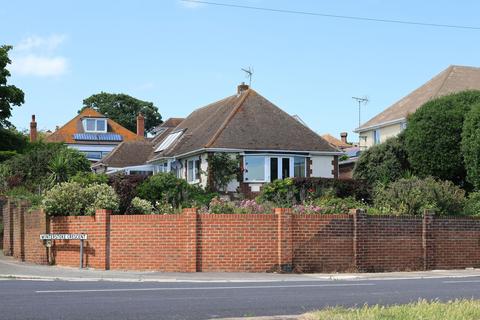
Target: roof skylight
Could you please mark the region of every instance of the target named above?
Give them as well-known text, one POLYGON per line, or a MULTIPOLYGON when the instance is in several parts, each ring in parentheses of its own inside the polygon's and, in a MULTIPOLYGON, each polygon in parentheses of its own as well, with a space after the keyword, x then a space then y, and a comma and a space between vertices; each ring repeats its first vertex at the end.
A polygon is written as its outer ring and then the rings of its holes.
POLYGON ((160 152, 166 149, 171 146, 174 141, 175 141, 182 135, 183 131, 178 131, 168 135, 162 142, 155 151, 156 152, 160 152))

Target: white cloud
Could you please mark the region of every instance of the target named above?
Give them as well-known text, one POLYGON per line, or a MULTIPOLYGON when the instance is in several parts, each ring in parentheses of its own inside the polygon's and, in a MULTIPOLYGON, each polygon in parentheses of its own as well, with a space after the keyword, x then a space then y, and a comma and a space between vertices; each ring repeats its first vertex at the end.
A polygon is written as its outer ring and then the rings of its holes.
POLYGON ((67 36, 59 34, 55 34, 48 37, 41 37, 36 35, 28 37, 24 39, 18 44, 14 48, 15 50, 20 51, 30 51, 34 49, 40 49, 46 51, 52 51, 54 50, 65 41, 66 37, 67 36))
POLYGON ((30 54, 25 56, 15 57, 12 60, 12 64, 10 68, 12 73, 16 73, 20 75, 28 76, 29 75, 43 77, 53 76, 57 76, 61 75, 65 73, 67 69, 67 62, 66 58, 58 56, 59 57, 45 57, 39 56, 32 54, 30 54))
POLYGON ((192 9, 200 7, 205 5, 203 3, 187 1, 179 0, 180 4, 184 7, 192 9))
POLYGON ((13 74, 16 74, 24 76, 36 76, 40 77, 59 76, 67 72, 68 64, 67 58, 57 54, 55 52, 61 44, 65 41, 66 35, 56 34, 47 37, 31 36, 25 38, 17 44, 14 48, 12 56, 12 64, 10 68, 13 74))

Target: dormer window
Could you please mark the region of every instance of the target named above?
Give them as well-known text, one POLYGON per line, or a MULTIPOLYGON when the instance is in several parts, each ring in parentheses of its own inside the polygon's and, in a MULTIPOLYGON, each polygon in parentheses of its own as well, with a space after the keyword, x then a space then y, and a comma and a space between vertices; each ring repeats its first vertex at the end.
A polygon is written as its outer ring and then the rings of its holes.
POLYGON ((105 119, 88 118, 83 120, 83 125, 85 132, 107 132, 107 120, 105 119))

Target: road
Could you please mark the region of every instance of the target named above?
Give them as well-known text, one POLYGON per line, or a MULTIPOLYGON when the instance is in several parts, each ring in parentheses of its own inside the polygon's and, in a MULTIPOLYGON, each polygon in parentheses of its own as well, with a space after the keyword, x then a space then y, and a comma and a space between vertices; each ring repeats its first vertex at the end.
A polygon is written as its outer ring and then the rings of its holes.
POLYGON ((380 280, 340 281, 336 280, 239 283, 231 282, 167 282, 161 283, 155 282, 118 282, 98 281, 94 282, 14 280, 0 280, 0 316, 1 320, 20 319, 106 319, 206 319, 228 317, 298 314, 327 306, 343 305, 348 306, 368 304, 387 304, 406 303, 420 298, 448 300, 458 298, 480 298, 480 277, 474 278, 448 278, 405 280, 380 280))

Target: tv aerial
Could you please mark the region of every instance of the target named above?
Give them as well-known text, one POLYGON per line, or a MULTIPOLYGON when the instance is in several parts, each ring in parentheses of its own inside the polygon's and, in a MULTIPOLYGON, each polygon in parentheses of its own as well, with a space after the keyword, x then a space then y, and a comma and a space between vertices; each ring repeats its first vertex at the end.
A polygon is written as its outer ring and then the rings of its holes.
POLYGON ((240 69, 246 73, 246 76, 249 80, 249 87, 251 87, 252 78, 254 71, 252 67, 248 67, 248 69, 246 68, 242 68, 240 69))

